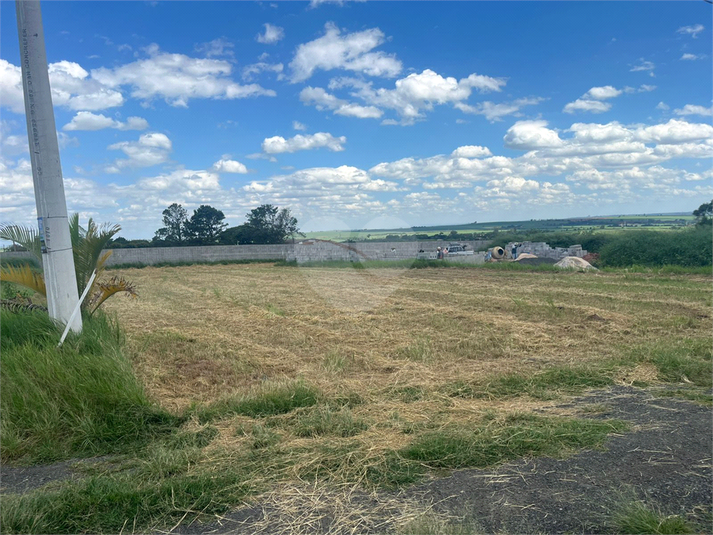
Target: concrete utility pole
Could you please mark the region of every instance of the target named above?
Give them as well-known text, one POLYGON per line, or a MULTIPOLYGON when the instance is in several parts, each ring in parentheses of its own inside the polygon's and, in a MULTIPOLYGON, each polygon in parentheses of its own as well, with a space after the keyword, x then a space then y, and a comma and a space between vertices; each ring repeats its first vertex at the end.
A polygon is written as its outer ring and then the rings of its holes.
MULTIPOLYGON (((78 302, 78 292, 61 167, 57 135, 49 82, 48 70, 40 5, 38 0, 16 0, 16 6, 27 128, 42 252, 44 275, 50 317, 67 325, 78 302)), ((81 315, 76 315, 69 328, 76 332, 82 332, 81 315)))

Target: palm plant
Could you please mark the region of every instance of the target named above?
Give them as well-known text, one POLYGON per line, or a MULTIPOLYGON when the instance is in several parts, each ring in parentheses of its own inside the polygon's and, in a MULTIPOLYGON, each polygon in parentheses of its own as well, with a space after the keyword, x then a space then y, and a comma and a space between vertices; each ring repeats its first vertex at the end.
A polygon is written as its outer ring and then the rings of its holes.
MULTIPOLYGON (((119 225, 106 224, 99 226, 90 218, 85 229, 79 223, 79 214, 75 213, 68 219, 74 259, 78 291, 80 296, 85 289, 94 271, 96 271, 96 277, 81 307, 92 313, 107 299, 117 293, 124 292, 133 297, 137 296, 134 285, 122 277, 114 277, 102 282, 100 278, 106 267, 106 262, 113 252, 102 250, 121 229, 119 225)), ((11 282, 27 287, 46 297, 46 290, 43 275, 36 271, 29 263, 16 266, 9 265, 0 267, 0 280, 11 282)), ((32 228, 15 225, 0 225, 0 239, 11 241, 20 245, 33 255, 42 266, 41 247, 38 231, 32 228)))

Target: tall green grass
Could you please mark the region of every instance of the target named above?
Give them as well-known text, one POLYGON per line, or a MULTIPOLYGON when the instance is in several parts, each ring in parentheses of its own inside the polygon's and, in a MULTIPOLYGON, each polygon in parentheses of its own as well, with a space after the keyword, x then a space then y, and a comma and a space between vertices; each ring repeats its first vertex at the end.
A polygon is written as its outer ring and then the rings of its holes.
POLYGON ((453 397, 480 399, 502 399, 527 395, 536 399, 548 400, 557 398, 559 394, 571 394, 580 392, 588 388, 599 388, 613 384, 613 375, 614 369, 608 369, 604 367, 592 368, 568 366, 561 366, 552 368, 543 372, 535 374, 524 374, 512 373, 497 375, 475 383, 457 383, 444 386, 444 392, 453 397))
POLYGON ((641 502, 637 501, 625 505, 615 516, 615 522, 618 532, 622 534, 642 534, 663 535, 688 534, 698 532, 685 519, 677 515, 664 516, 660 511, 651 509, 641 502))
POLYGON ((713 360, 713 352, 709 338, 692 338, 678 341, 674 340, 656 344, 647 343, 627 348, 624 354, 624 358, 634 363, 642 362, 652 364, 658 369, 658 380, 670 383, 689 383, 701 387, 710 388, 713 384, 712 364, 713 360))
POLYGON ((151 403, 133 372, 130 364, 121 353, 122 335, 117 323, 100 314, 85 319, 82 335, 70 335, 62 347, 57 348, 61 330, 43 313, 17 314, 2 310, 0 314, 0 407, 2 414, 0 421, 0 446, 3 461, 42 462, 122 451, 144 444, 151 438, 168 432, 177 425, 178 419, 151 403))
POLYGON ((152 533, 151 526, 169 527, 184 518, 189 523, 201 515, 222 514, 250 493, 254 485, 249 474, 232 465, 199 469, 194 468, 203 458, 202 452, 193 449, 175 450, 159 449, 130 466, 64 483, 59 487, 39 490, 25 494, 3 495, 3 506, 0 512, 2 533, 72 534, 79 533, 152 533))

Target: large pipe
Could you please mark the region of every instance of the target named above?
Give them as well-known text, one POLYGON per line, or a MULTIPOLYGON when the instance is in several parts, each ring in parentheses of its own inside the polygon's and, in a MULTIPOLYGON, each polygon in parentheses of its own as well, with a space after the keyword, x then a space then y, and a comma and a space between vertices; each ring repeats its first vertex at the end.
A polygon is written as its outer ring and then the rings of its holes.
POLYGON ((70 321, 73 310, 78 301, 78 293, 57 136, 51 96, 40 4, 38 0, 16 0, 16 7, 27 129, 40 236, 45 284, 50 317, 70 326, 73 331, 80 332, 82 328, 81 315, 77 315, 70 321))

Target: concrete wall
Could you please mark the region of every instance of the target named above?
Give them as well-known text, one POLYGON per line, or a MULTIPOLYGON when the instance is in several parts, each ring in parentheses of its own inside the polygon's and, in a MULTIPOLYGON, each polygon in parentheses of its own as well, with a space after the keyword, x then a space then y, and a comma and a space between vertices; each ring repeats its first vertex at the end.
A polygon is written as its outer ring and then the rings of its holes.
MULTIPOLYGON (((438 246, 447 247, 450 242, 439 241, 403 242, 380 242, 340 243, 318 240, 304 240, 294 245, 293 253, 288 256, 288 260, 295 260, 299 263, 330 261, 347 261, 356 262, 374 260, 405 260, 418 258, 420 250, 426 253, 435 253, 438 246)), ((489 242, 481 240, 460 242, 468 245, 467 249, 473 251, 489 242)), ((456 258, 462 258, 464 262, 470 261, 475 262, 476 255, 472 255, 469 261, 468 257, 449 257, 449 260, 456 258)))
POLYGON ((113 252, 106 265, 128 264, 137 263, 149 265, 165 262, 169 263, 186 262, 211 262, 237 260, 284 260, 293 246, 289 244, 282 244, 278 245, 202 246, 117 249, 113 249, 113 252))
MULTIPOLYGON (((199 262, 209 262, 237 260, 296 260, 300 262, 333 260, 346 261, 385 260, 400 260, 417 258, 420 250, 429 253, 435 253, 437 246, 445 247, 450 243, 446 241, 357 243, 341 244, 316 240, 306 240, 297 244, 260 245, 208 246, 115 249, 107 262, 108 266, 120 264, 139 264, 152 265, 160 263, 199 262)), ((25 252, 6 252, 1 255, 10 258, 26 258, 32 255, 25 252)), ((461 242, 468 244, 468 250, 474 250, 488 243, 482 240, 461 242)), ((452 257, 448 260, 466 262, 475 262, 476 254, 471 257, 452 257)))

